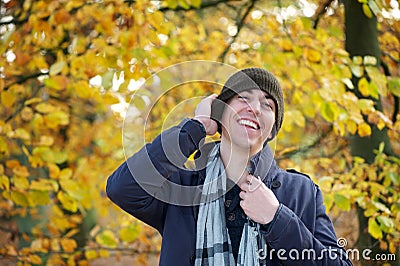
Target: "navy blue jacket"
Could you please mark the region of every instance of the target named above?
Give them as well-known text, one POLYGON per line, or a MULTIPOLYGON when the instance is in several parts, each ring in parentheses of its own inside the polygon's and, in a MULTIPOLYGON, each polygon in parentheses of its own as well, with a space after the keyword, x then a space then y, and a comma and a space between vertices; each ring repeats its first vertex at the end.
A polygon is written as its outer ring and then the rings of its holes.
MULTIPOLYGON (((160 259, 160 265, 174 266, 179 265, 193 265, 194 259, 196 235, 196 224, 200 194, 205 175, 206 152, 198 152, 197 166, 195 170, 183 167, 188 157, 196 151, 201 150, 206 133, 201 123, 191 119, 186 119, 179 125, 165 131, 122 164, 108 179, 106 190, 108 197, 116 204, 125 211, 158 230, 162 237, 162 243, 160 259)), ((267 227, 262 227, 261 234, 267 244, 267 265, 353 265, 346 257, 345 251, 338 246, 336 237, 332 223, 326 213, 321 192, 311 179, 300 173, 293 171, 284 171, 277 166, 267 145, 258 155, 250 160, 255 170, 254 175, 260 176, 265 184, 273 191, 280 203, 279 208, 272 223, 267 227)))

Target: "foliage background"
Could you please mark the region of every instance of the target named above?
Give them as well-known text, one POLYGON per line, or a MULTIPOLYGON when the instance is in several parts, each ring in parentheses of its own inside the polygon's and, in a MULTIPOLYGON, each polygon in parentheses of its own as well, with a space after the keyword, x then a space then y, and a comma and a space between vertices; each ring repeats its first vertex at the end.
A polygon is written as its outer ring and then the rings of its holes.
MULTIPOLYGON (((23 264, 69 265, 95 263, 105 258, 122 260, 125 255, 132 256, 137 264, 145 264, 160 251, 160 237, 151 229, 117 209, 106 197, 104 190, 107 177, 125 158, 121 140, 124 118, 129 105, 135 107, 137 117, 127 123, 141 131, 146 118, 146 140, 150 140, 159 133, 166 120, 192 114, 194 105, 181 103, 186 99, 205 95, 220 89, 208 84, 188 84, 171 89, 158 100, 149 117, 142 117, 147 104, 155 100, 153 91, 139 89, 142 83, 153 74, 173 64, 193 60, 220 61, 236 67, 262 66, 276 74, 285 89, 286 112, 283 127, 276 142, 276 157, 281 168, 293 168, 308 173, 323 190, 327 209, 332 217, 344 216, 352 223, 335 224, 344 238, 353 239, 348 247, 372 248, 399 255, 400 224, 399 175, 400 135, 399 108, 400 86, 399 48, 400 30, 398 1, 363 1, 351 0, 360 11, 360 19, 376 22, 379 57, 369 53, 350 54, 345 43, 346 16, 344 3, 336 1, 238 1, 234 0, 102 1, 1 1, 0 46, 0 260, 23 264), (375 132, 382 132, 388 140, 371 147, 364 146, 373 156, 355 155, 352 144, 355 137, 371 143, 375 132), (170 113, 177 104, 182 104, 180 110, 170 113), (368 235, 372 241, 361 241, 368 235)), ((132 131, 131 145, 137 148, 144 143, 132 131)))

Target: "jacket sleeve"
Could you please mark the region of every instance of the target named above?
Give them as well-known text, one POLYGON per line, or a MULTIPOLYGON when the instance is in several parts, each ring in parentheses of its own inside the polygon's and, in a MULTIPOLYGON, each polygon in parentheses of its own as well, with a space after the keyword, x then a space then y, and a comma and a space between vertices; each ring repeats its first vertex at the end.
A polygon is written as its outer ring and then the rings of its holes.
POLYGON ((198 148, 199 144, 204 138, 206 134, 203 125, 198 121, 191 119, 184 119, 180 124, 165 131, 155 138, 153 142, 146 145, 123 163, 110 175, 107 181, 106 190, 107 196, 117 205, 125 211, 153 227, 162 234, 165 214, 168 203, 169 197, 173 196, 171 189, 171 179, 174 173, 177 173, 183 166, 188 157, 198 148))
POLYGON ((314 202, 299 202, 299 204, 307 204, 309 208, 314 209, 315 224, 313 231, 310 231, 299 217, 289 208, 281 203, 275 216, 273 221, 268 226, 266 231, 261 231, 265 238, 271 250, 267 250, 266 254, 269 255, 273 251, 283 265, 352 265, 352 263, 348 257, 344 249, 338 246, 336 237, 332 223, 325 210, 322 194, 318 187, 312 183, 314 188, 314 202))

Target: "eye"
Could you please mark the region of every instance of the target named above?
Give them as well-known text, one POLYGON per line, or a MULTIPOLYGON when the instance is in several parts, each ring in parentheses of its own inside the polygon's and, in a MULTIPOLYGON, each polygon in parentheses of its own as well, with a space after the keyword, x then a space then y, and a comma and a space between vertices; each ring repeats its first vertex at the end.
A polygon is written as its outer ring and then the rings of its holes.
POLYGON ((238 93, 237 98, 240 100, 247 101, 248 99, 248 97, 247 96, 239 95, 238 93))
POLYGON ((262 105, 267 109, 272 110, 273 108, 272 104, 268 101, 264 101, 266 102, 262 102, 262 105))

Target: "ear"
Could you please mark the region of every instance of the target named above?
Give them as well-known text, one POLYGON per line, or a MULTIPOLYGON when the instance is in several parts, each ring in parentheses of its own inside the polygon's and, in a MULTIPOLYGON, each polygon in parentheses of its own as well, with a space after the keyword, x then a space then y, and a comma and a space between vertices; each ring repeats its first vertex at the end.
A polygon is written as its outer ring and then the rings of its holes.
POLYGON ((267 142, 271 141, 276 135, 276 130, 275 123, 267 139, 267 142))

